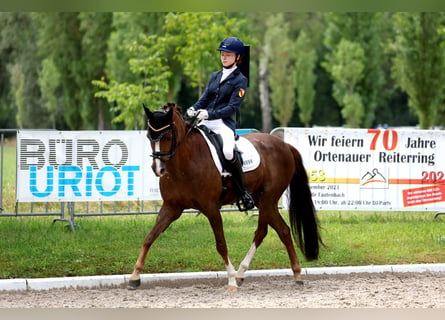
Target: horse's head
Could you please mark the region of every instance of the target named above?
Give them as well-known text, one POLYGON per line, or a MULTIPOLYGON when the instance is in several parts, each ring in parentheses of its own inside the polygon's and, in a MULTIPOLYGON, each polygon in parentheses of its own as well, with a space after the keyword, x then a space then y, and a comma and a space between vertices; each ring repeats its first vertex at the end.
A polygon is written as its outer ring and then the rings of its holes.
POLYGON ((151 143, 152 149, 153 150, 152 155, 153 159, 152 168, 155 174, 160 177, 166 173, 165 163, 173 157, 176 152, 178 137, 180 141, 183 137, 183 133, 177 131, 184 126, 182 124, 183 122, 179 107, 176 106, 175 103, 169 102, 162 108, 153 112, 151 112, 144 104, 143 106, 148 119, 148 127, 147 136, 151 143))

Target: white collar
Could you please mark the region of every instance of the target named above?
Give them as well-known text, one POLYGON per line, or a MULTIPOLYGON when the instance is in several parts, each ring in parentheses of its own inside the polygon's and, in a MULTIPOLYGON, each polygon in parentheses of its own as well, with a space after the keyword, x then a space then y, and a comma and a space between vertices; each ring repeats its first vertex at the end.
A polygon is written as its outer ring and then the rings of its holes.
POLYGON ((223 68, 222 72, 222 76, 220 82, 226 79, 237 67, 238 66, 234 66, 234 67, 229 69, 223 68))

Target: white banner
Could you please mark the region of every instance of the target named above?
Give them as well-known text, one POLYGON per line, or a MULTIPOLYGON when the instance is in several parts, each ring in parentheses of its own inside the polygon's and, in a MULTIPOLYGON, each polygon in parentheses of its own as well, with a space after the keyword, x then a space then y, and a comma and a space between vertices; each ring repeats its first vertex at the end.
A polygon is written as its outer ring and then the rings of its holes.
POLYGON ((306 170, 307 168, 314 204, 318 210, 394 210, 437 211, 445 209, 445 132, 433 130, 364 129, 322 128, 284 128, 284 140, 297 148, 303 157, 306 170))
POLYGON ((17 135, 17 177, 16 200, 20 202, 89 201, 154 200, 160 200, 159 181, 152 171, 151 166, 151 147, 144 131, 62 131, 20 130, 17 135))
MULTIPOLYGON (((300 151, 309 177, 314 203, 318 210, 410 210, 445 211, 445 131, 377 129, 307 128, 283 128, 284 140, 293 145, 300 151)), ((20 130, 17 136, 17 179, 16 198, 18 202, 157 200, 161 199, 158 179, 151 170, 151 148, 145 131, 60 131, 20 130)))

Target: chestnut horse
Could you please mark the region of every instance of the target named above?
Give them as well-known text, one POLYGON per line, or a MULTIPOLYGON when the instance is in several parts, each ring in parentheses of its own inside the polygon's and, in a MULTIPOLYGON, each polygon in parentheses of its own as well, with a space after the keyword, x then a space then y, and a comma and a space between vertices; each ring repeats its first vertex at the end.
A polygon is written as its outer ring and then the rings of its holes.
POLYGON ((254 145, 260 155, 260 164, 258 168, 244 174, 246 187, 250 191, 258 209, 258 225, 250 248, 236 272, 229 258, 220 211, 221 205, 232 204, 238 201, 230 181, 227 185, 227 190, 222 197, 223 184, 221 175, 214 163, 208 146, 202 135, 189 123, 184 120, 179 107, 172 103, 167 103, 162 109, 152 112, 143 105, 148 119, 148 136, 153 152, 152 170, 160 177, 160 190, 163 201, 156 222, 145 238, 127 288, 136 289, 140 284, 140 276, 148 251, 155 240, 170 224, 181 216, 183 210, 192 208, 200 211, 208 218, 216 241, 216 249, 222 258, 228 273, 228 291, 237 291, 243 280, 255 252, 267 234, 269 225, 277 232, 287 251, 296 284, 302 284, 300 277, 301 269, 292 240, 293 235, 305 257, 310 261, 318 258, 321 241, 318 229, 318 224, 308 182, 308 178, 299 153, 294 147, 275 136, 263 133, 251 133, 242 135, 254 145), (278 202, 283 193, 289 186, 289 211, 290 229, 281 216, 278 207, 278 202))

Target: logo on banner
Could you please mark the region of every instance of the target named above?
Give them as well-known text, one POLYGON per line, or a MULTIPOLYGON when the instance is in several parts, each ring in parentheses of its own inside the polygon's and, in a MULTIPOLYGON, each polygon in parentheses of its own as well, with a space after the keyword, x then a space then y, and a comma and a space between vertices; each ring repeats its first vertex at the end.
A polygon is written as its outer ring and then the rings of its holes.
POLYGON ((388 174, 388 171, 384 174, 383 174, 376 168, 374 168, 370 171, 368 171, 360 177, 360 188, 365 189, 379 189, 388 188, 389 184, 389 182, 387 178, 388 174))

